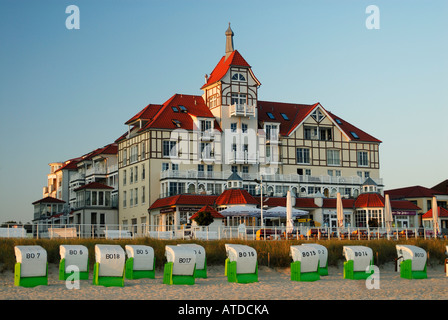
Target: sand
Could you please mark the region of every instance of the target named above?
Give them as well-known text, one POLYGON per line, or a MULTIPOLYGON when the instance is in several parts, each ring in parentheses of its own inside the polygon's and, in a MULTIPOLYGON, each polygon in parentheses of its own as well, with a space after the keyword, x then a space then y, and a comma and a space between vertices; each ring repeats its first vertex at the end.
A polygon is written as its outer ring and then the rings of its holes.
POLYGON ((14 286, 13 271, 6 271, 0 274, 0 300, 153 300, 448 300, 448 277, 444 274, 444 265, 428 266, 428 278, 419 280, 402 279, 394 269, 394 264, 387 264, 379 268, 379 289, 367 289, 365 280, 351 280, 343 279, 343 272, 342 265, 329 268, 329 275, 314 282, 300 282, 290 281, 290 268, 276 269, 261 266, 259 270, 259 282, 248 284, 229 283, 224 275, 224 266, 208 266, 208 279, 196 279, 195 285, 166 285, 162 283, 163 270, 157 270, 155 279, 125 280, 125 287, 105 287, 93 285, 91 280, 80 281, 80 289, 67 289, 64 281, 58 280, 58 265, 49 265, 49 285, 26 288, 14 286))

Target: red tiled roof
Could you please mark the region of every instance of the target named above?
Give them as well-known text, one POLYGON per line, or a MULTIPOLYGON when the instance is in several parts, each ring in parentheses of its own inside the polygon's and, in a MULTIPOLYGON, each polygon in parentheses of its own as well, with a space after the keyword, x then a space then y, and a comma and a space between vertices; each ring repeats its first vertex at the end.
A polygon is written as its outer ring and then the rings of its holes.
POLYGON ((153 104, 149 104, 125 123, 127 125, 137 120, 143 120, 150 121, 160 109, 163 105, 153 104))
POLYGON ((243 189, 227 189, 219 195, 215 202, 217 205, 240 204, 259 204, 253 196, 249 194, 249 192, 243 189))
POLYGON ((390 200, 391 205, 392 209, 411 210, 420 210, 422 209, 410 201, 402 200, 390 200))
POLYGON ((115 140, 115 143, 117 143, 124 139, 128 134, 128 131, 127 131, 120 136, 120 137, 115 140))
POLYGON ((65 203, 65 201, 55 198, 49 196, 44 198, 43 198, 32 203, 33 205, 39 203, 65 203))
POLYGON ((295 208, 318 208, 314 201, 314 198, 296 198, 295 208))
POLYGON ((385 202, 384 197, 377 193, 361 193, 357 198, 354 204, 355 209, 356 208, 377 207, 383 207, 385 206, 385 202))
POLYGON ((112 143, 97 149, 83 156, 82 160, 89 160, 95 157, 96 156, 103 154, 117 154, 118 152, 118 147, 117 143, 112 143))
POLYGON ((250 67, 250 66, 237 50, 234 50, 227 59, 223 56, 214 69, 211 73, 206 83, 200 88, 202 89, 222 79, 227 72, 230 66, 250 67))
POLYGON ((385 194, 389 194, 390 198, 392 199, 415 198, 420 198, 422 197, 427 198, 431 198, 435 195, 437 194, 441 194, 441 193, 435 190, 420 186, 413 186, 409 187, 400 188, 389 190, 384 191, 385 194))
MULTIPOLYGON (((441 217, 448 217, 448 210, 442 207, 438 207, 438 216, 441 217)), ((433 216, 432 209, 431 209, 425 213, 422 217, 423 218, 433 218, 433 216)))
MULTIPOLYGON (((333 198, 324 198, 322 207, 325 208, 329 208, 336 209, 337 199, 333 198)), ((356 199, 346 199, 342 198, 342 202, 343 208, 352 209, 354 208, 355 200, 356 199)))
POLYGON ((199 210, 191 217, 189 218, 192 220, 196 218, 198 216, 199 212, 210 212, 212 217, 215 218, 225 218, 225 217, 213 208, 208 205, 206 205, 199 210))
POLYGON ((441 193, 448 194, 448 179, 445 180, 430 189, 437 191, 441 193))
MULTIPOLYGON (((183 94, 175 94, 169 99, 155 112, 153 108, 154 115, 152 117, 139 131, 143 131, 149 128, 164 129, 168 129, 173 130, 179 128, 173 123, 173 119, 179 121, 182 129, 189 130, 193 130, 197 129, 193 121, 193 117, 213 118, 214 122, 214 128, 219 131, 222 131, 215 118, 203 100, 202 96, 189 95, 183 94), (184 106, 187 111, 183 113, 179 108, 180 105, 184 106), (175 112, 172 107, 176 107, 179 112, 175 112)), ((118 141, 125 137, 128 134, 126 133, 117 140, 118 141)), ((138 118, 138 114, 132 118, 127 123, 133 119, 138 118)))
MULTIPOLYGON (((273 197, 263 196, 263 205, 265 205, 269 207, 286 206, 286 197, 273 197)), ((253 197, 256 199, 258 205, 260 205, 261 199, 261 197, 257 196, 253 197)))
POLYGON ((214 204, 215 200, 216 200, 217 196, 211 195, 203 195, 183 194, 172 196, 171 197, 161 198, 157 199, 148 209, 153 209, 172 206, 179 205, 210 205, 214 204))
POLYGON ((63 170, 77 170, 77 163, 82 160, 82 157, 78 157, 80 158, 76 158, 65 161, 62 167, 61 167, 54 172, 57 172, 63 170))
POLYGON ((318 103, 310 105, 304 104, 263 101, 258 101, 257 105, 258 107, 258 118, 260 122, 276 122, 280 123, 280 134, 284 136, 289 136, 306 117, 318 106, 327 112, 332 119, 351 140, 355 140, 373 142, 381 142, 381 141, 368 134, 344 120, 337 116, 326 110, 318 103), (266 112, 271 112, 276 119, 270 119, 266 112), (287 116, 289 120, 285 120, 281 114, 282 112, 287 116), (353 132, 360 138, 356 139, 350 132, 353 132), (337 119, 341 124, 337 123, 336 120, 337 119))
MULTIPOLYGON (((354 206, 355 208, 378 207, 385 207, 385 198, 381 195, 377 193, 364 193, 359 195, 355 202, 354 206)), ((420 210, 420 208, 411 202, 404 200, 390 200, 391 206, 393 210, 420 210)))
MULTIPOLYGON (((264 196, 263 199, 263 205, 267 205, 269 207, 286 206, 286 197, 272 197, 264 196)), ((318 208, 318 207, 315 203, 313 198, 296 198, 294 207, 297 208, 318 208)), ((256 196, 258 197, 253 197, 257 200, 257 204, 260 204, 261 198, 261 197, 256 196)))
POLYGON ((299 104, 278 102, 262 101, 257 101, 258 113, 258 120, 261 122, 280 122, 280 134, 284 136, 288 136, 306 117, 317 105, 317 103, 312 105, 299 104), (271 112, 276 119, 270 119, 266 112, 271 112), (287 116, 289 120, 285 120, 281 114, 282 112, 287 116))
POLYGON ((114 188, 104 184, 97 182, 93 182, 86 185, 79 187, 74 190, 75 192, 80 190, 87 189, 114 189, 114 188))
POLYGON ((372 142, 376 142, 381 143, 382 141, 370 135, 346 121, 339 117, 328 111, 327 112, 333 119, 337 124, 346 134, 352 140, 361 141, 372 142), (356 138, 350 133, 353 132, 359 137, 357 138, 356 138), (340 123, 341 121, 341 124, 337 123, 336 120, 337 118, 340 123))

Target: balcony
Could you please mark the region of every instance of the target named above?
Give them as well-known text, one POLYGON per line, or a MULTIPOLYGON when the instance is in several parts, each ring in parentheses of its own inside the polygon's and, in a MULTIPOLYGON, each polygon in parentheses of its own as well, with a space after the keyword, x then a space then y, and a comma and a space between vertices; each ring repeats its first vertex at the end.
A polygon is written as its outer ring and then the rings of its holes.
POLYGON ((205 131, 201 131, 200 133, 200 137, 202 141, 213 141, 215 137, 215 133, 209 130, 205 131))
POLYGON ((86 170, 86 177, 93 175, 105 175, 107 172, 105 167, 103 166, 99 167, 93 167, 86 170))
POLYGON ((226 159, 228 164, 256 164, 258 161, 258 155, 256 152, 250 153, 246 151, 232 151, 227 155, 226 159))
MULTIPOLYGON (((321 184, 348 185, 361 185, 366 180, 357 176, 329 176, 325 175, 319 176, 313 176, 293 174, 263 174, 263 182, 288 183, 321 184)), ((166 170, 161 172, 160 179, 186 179, 195 180, 199 179, 210 180, 227 180, 232 172, 230 171, 214 171, 210 172, 193 170, 184 171, 174 170, 166 170)), ((239 172, 238 175, 243 178, 243 180, 252 182, 255 179, 260 179, 260 173, 243 173, 239 172)), ((383 185, 383 181, 380 177, 376 179, 372 179, 379 185, 383 185)))
POLYGON ((282 163, 282 162, 279 156, 272 155, 270 156, 266 156, 266 164, 277 165, 283 164, 282 163))
POLYGON ((230 116, 240 116, 244 117, 255 116, 255 106, 253 105, 247 105, 246 103, 244 104, 236 104, 230 105, 230 116))

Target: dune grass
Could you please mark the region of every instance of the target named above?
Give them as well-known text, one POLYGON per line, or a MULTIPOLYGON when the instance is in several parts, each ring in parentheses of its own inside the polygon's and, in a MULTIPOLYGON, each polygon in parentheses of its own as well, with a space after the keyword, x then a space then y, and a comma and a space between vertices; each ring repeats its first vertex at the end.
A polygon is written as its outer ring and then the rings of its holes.
POLYGON ((291 262, 290 251, 290 245, 298 245, 309 242, 314 242, 324 245, 328 250, 328 262, 330 266, 335 266, 345 260, 342 254, 343 246, 348 245, 363 245, 371 248, 374 252, 375 264, 379 266, 385 263, 393 262, 397 256, 395 244, 406 244, 419 246, 427 251, 429 265, 443 264, 446 257, 445 253, 448 240, 436 240, 414 239, 395 241, 397 240, 322 240, 318 241, 294 240, 269 241, 221 240, 204 241, 192 240, 159 240, 148 238, 141 238, 137 239, 116 240, 96 239, 0 239, 0 271, 13 270, 15 262, 14 246, 21 245, 41 245, 47 252, 48 262, 58 264, 60 259, 59 246, 63 244, 75 244, 87 246, 89 253, 89 260, 92 267, 95 261, 94 248, 96 244, 115 244, 120 245, 124 248, 126 244, 139 244, 151 246, 154 250, 157 268, 161 269, 166 261, 165 256, 165 246, 183 243, 195 243, 204 247, 206 252, 208 265, 223 265, 226 258, 225 243, 236 243, 249 245, 257 251, 259 265, 277 268, 289 267, 291 262))

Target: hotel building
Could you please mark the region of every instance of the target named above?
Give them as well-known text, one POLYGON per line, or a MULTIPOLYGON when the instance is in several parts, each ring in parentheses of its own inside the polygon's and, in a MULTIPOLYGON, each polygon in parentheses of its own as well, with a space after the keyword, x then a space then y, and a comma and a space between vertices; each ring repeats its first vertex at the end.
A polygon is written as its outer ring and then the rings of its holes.
MULTIPOLYGON (((258 201, 261 190, 266 201, 284 197, 289 189, 296 198, 296 207, 301 208, 302 201, 314 220, 323 223, 324 215, 323 199, 335 198, 339 191, 345 199, 356 199, 361 193, 363 185, 367 179, 374 183, 375 192, 382 195, 384 187, 380 174, 380 160, 379 149, 381 141, 328 110, 318 102, 311 104, 290 103, 259 100, 260 83, 251 66, 233 46, 233 32, 229 26, 226 32, 225 54, 219 61, 211 73, 205 77, 205 82, 201 87, 202 95, 175 94, 162 104, 149 104, 125 123, 128 127, 127 132, 117 139, 118 157, 119 223, 123 226, 144 224, 163 226, 177 226, 186 224, 194 213, 207 204, 223 210, 227 204, 219 206, 214 201, 223 193, 238 184, 241 201, 247 201, 248 195, 258 201), (232 173, 236 173, 240 180, 228 181, 232 173)), ((235 200, 228 198, 228 205, 235 200)))

